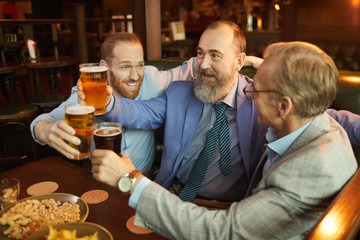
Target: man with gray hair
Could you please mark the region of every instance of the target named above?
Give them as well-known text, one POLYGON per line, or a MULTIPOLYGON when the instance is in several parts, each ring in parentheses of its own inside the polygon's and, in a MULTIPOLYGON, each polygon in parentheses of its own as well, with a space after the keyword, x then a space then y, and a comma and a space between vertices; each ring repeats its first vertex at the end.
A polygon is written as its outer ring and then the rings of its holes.
MULTIPOLYGON (((160 168, 154 180, 162 186, 179 195, 181 199, 194 202, 204 206, 226 208, 233 202, 241 200, 245 195, 251 179, 265 149, 266 139, 264 138, 267 128, 257 123, 258 114, 253 101, 246 98, 243 92, 244 87, 252 83, 252 79, 239 73, 244 63, 246 43, 244 36, 241 30, 235 23, 227 21, 217 21, 210 24, 203 33, 197 46, 196 67, 197 71, 195 81, 181 81, 172 83, 162 96, 145 101, 133 101, 129 99, 112 97, 114 108, 101 118, 107 121, 119 122, 128 129, 155 129, 160 126, 164 126, 164 148, 160 168)), ((347 122, 350 118, 344 118, 343 125, 349 127, 349 133, 357 131, 360 122, 357 115, 357 122, 347 122)), ((336 112, 341 116, 345 112, 336 112)))
MULTIPOLYGON (((265 60, 259 68, 252 82, 243 88, 243 94, 247 97, 246 101, 256 106, 258 112, 257 123, 268 126, 266 151, 257 166, 244 200, 232 204, 228 210, 209 210, 181 200, 175 195, 145 177, 135 169, 127 155, 118 156, 110 150, 97 150, 93 151, 92 168, 96 179, 124 191, 126 179, 134 175, 132 186, 127 189, 132 194, 128 204, 136 209, 135 224, 148 228, 170 239, 304 239, 309 230, 313 227, 331 201, 355 172, 358 166, 345 130, 331 117, 325 112, 335 98, 338 84, 338 75, 336 67, 331 57, 314 45, 302 42, 289 42, 270 45, 264 52, 265 60)), ((202 38, 199 44, 201 51, 207 51, 202 38)), ((225 37, 218 34, 220 39, 225 37)), ((207 76, 211 74, 203 73, 207 76)))

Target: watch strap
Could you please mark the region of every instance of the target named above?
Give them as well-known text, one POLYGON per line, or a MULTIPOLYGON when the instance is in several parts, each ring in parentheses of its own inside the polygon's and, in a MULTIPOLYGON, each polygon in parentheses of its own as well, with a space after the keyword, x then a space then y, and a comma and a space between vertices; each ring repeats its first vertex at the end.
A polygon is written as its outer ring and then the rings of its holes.
POLYGON ((118 187, 123 194, 128 195, 129 195, 133 188, 136 182, 137 178, 141 173, 141 172, 136 169, 129 173, 126 173, 124 176, 119 179, 118 183, 118 187), (123 192, 125 191, 121 190, 120 185, 119 185, 121 180, 123 179, 121 178, 128 178, 131 182, 131 189, 130 187, 129 191, 123 192))
POLYGON ((142 173, 138 170, 136 169, 134 170, 130 173, 129 174, 128 176, 132 179, 134 178, 135 180, 137 176, 141 174, 142 173))

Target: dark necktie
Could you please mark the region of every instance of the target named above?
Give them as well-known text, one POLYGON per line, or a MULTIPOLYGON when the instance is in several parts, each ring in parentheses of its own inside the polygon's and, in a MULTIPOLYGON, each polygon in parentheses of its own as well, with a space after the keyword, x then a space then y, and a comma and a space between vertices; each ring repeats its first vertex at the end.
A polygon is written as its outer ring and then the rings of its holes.
POLYGON ((179 195, 182 200, 192 202, 196 196, 201 186, 209 165, 210 161, 212 158, 215 146, 218 138, 220 142, 220 161, 221 171, 224 175, 228 175, 231 171, 230 141, 229 136, 229 130, 227 121, 224 114, 227 108, 227 105, 223 103, 220 103, 213 105, 217 114, 217 118, 213 127, 207 134, 205 146, 196 162, 189 181, 182 190, 179 195))

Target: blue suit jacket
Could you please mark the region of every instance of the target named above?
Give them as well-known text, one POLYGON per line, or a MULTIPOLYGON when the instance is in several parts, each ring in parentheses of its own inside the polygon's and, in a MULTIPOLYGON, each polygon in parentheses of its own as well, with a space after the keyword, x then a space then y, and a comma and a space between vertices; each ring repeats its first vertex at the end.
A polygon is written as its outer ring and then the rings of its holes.
MULTIPOLYGON (((108 120, 121 122, 123 126, 129 129, 155 129, 164 124, 164 148, 160 170, 157 175, 155 181, 167 188, 173 183, 173 179, 180 164, 185 152, 189 145, 195 132, 204 104, 195 97, 193 90, 193 82, 189 81, 173 82, 162 96, 144 101, 134 101, 127 99, 116 99, 114 108, 110 113, 105 116, 108 120)), ((237 115, 236 114, 239 145, 248 177, 250 179, 265 149, 265 138, 266 128, 257 123, 257 112, 252 100, 247 99, 243 93, 243 88, 253 80, 239 73, 236 97, 237 115)))
MULTIPOLYGON (((120 122, 126 129, 156 129, 164 124, 164 149, 162 155, 161 167, 154 181, 167 188, 172 185, 175 174, 191 141, 196 129, 204 104, 195 97, 193 90, 193 81, 179 81, 171 84, 163 95, 157 98, 141 101, 136 101, 129 99, 115 97, 115 104, 111 112, 103 116, 104 120, 120 122)), ((267 128, 257 123, 257 111, 253 101, 246 98, 243 92, 243 88, 253 80, 239 73, 237 85, 236 100, 237 113, 236 117, 237 125, 237 131, 241 153, 247 175, 250 180, 265 150, 266 139, 265 136, 267 128)), ((351 142, 353 146, 360 146, 360 138, 358 129, 360 129, 360 116, 346 111, 342 111, 328 110, 327 112, 343 126, 350 137, 351 142)))

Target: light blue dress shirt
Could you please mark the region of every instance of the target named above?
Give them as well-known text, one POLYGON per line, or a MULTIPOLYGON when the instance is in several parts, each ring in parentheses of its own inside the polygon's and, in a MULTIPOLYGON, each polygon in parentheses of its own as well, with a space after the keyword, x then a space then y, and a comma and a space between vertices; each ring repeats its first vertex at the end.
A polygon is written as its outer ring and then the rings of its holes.
POLYGON ((144 190, 152 181, 149 179, 145 177, 143 177, 139 182, 131 195, 128 202, 129 206, 135 209, 136 209, 137 206, 140 199, 141 195, 144 190))
POLYGON ((266 133, 266 138, 268 142, 266 150, 267 154, 267 158, 268 157, 263 169, 263 177, 267 171, 277 162, 281 159, 282 156, 297 138, 298 138, 311 122, 310 120, 308 123, 299 128, 295 131, 281 138, 280 139, 277 133, 277 132, 278 131, 273 128, 269 128, 267 134, 266 133))

